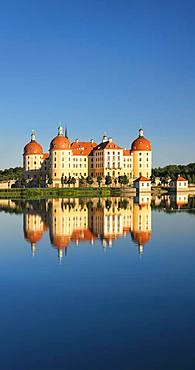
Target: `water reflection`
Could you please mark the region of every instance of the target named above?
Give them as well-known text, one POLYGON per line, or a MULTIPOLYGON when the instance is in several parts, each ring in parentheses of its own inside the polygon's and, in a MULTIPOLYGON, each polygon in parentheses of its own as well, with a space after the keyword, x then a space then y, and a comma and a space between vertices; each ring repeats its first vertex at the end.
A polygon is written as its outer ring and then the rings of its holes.
POLYGON ((151 208, 161 210, 172 211, 189 208, 193 209, 195 198, 189 198, 187 193, 177 194, 151 198, 151 195, 146 194, 133 198, 111 198, 100 199, 96 198, 90 199, 57 199, 30 201, 24 201, 0 200, 0 210, 17 213, 23 213, 23 228, 25 240, 30 243, 33 257, 35 254, 37 245, 43 237, 44 233, 49 232, 49 236, 52 246, 56 249, 59 260, 65 256, 71 244, 79 244, 83 242, 87 242, 94 244, 97 240, 101 240, 102 248, 112 248, 113 243, 121 237, 125 238, 129 234, 133 242, 137 245, 139 255, 143 255, 144 247, 151 239, 151 208))
POLYGON ((32 255, 35 255, 37 245, 42 238, 44 233, 48 231, 52 246, 56 248, 59 259, 61 260, 63 256, 67 254, 68 249, 71 243, 77 244, 85 242, 95 243, 97 239, 101 240, 102 248, 112 248, 113 242, 122 237, 126 237, 128 233, 131 236, 132 240, 138 247, 138 252, 141 256, 144 250, 144 245, 149 242, 151 235, 151 196, 149 195, 140 199, 126 198, 92 199, 55 199, 36 201, 22 201, 0 200, 0 209, 8 212, 23 213, 23 225, 24 237, 31 246, 32 255))
POLYGON ((191 195, 190 196, 188 192, 176 192, 178 193, 173 193, 170 195, 156 196, 152 198, 151 202, 152 208, 162 209, 167 212, 181 210, 194 212, 195 208, 195 197, 191 195))

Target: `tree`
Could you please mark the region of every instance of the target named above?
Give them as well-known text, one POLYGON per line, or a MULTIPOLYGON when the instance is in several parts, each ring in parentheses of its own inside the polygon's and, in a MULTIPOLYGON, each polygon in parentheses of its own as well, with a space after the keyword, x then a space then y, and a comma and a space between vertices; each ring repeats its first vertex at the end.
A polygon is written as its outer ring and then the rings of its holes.
POLYGON ((111 183, 112 185, 112 179, 110 175, 107 175, 105 178, 105 183, 108 187, 111 183))
POLYGON ((93 178, 90 176, 88 176, 86 180, 89 185, 92 185, 93 183, 93 178))
POLYGON ((125 174, 123 177, 123 185, 127 185, 129 182, 129 180, 127 176, 125 174))
POLYGON ((92 201, 88 201, 86 204, 88 209, 93 207, 93 202, 92 201))
POLYGON ((123 176, 119 176, 118 178, 118 182, 122 187, 123 181, 123 176))
POLYGON ((71 180, 71 176, 70 175, 67 181, 67 183, 70 187, 71 182, 72 184, 71 180))
POLYGON ((106 208, 109 209, 111 208, 112 204, 112 203, 108 198, 105 203, 106 208))
POLYGON ((53 184, 53 180, 50 174, 48 177, 48 184, 51 185, 53 184))
POLYGON ((23 177, 21 180, 21 185, 24 189, 26 186, 26 179, 23 177))
POLYGON ((71 185, 72 183, 75 187, 76 181, 75 177, 72 177, 71 180, 71 185))
POLYGON ((82 175, 80 179, 79 178, 79 183, 80 185, 84 185, 85 183, 85 179, 82 175))
POLYGON ((66 175, 64 178, 64 184, 67 185, 68 183, 68 179, 66 175))
POLYGON ((37 181, 37 185, 39 189, 41 187, 41 183, 42 181, 41 176, 38 176, 37 181))
POLYGON ((102 180, 103 180, 101 176, 98 176, 97 179, 98 186, 100 187, 101 185, 102 180))

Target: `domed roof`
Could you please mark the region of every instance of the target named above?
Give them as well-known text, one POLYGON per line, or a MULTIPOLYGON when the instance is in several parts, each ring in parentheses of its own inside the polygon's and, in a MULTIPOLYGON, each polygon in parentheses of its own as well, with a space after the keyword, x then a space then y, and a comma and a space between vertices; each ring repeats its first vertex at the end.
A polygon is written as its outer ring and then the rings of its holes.
POLYGON ((68 236, 62 235, 56 235, 51 238, 51 241, 54 246, 59 249, 67 248, 69 246, 70 242, 70 238, 68 236))
POLYGON ((139 131, 139 137, 133 141, 132 145, 131 146, 131 150, 134 151, 151 151, 152 149, 152 147, 150 141, 143 136, 143 131, 141 128, 139 131))
POLYGON ((59 127, 58 130, 58 135, 51 141, 50 146, 50 150, 63 150, 70 149, 71 147, 71 145, 69 139, 63 135, 62 127, 59 127))
POLYGON ((43 235, 43 231, 37 231, 39 230, 34 231, 32 230, 30 231, 31 230, 25 232, 25 239, 31 243, 36 243, 41 240, 43 235))
POLYGON ((41 145, 37 142, 36 142, 35 138, 35 134, 34 131, 31 135, 31 141, 27 144, 26 145, 24 148, 24 155, 36 154, 40 155, 38 154, 43 154, 43 149, 41 145))
POLYGON ((151 238, 151 232, 149 231, 138 231, 136 232, 132 232, 132 238, 135 243, 143 245, 149 242, 151 238))

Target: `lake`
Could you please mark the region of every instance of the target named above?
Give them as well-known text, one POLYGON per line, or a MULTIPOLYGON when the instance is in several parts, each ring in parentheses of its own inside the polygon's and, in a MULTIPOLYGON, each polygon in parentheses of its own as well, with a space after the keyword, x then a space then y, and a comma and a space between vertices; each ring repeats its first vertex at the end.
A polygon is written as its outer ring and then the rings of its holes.
POLYGON ((22 369, 35 370, 65 369, 98 370, 110 369, 135 370, 186 370, 195 369, 195 199, 182 194, 177 196, 168 196, 151 198, 148 194, 137 198, 85 199, 60 199, 29 201, 0 200, 0 217, 1 233, 0 266, 1 295, 0 314, 1 341, 0 352, 2 370, 22 369))

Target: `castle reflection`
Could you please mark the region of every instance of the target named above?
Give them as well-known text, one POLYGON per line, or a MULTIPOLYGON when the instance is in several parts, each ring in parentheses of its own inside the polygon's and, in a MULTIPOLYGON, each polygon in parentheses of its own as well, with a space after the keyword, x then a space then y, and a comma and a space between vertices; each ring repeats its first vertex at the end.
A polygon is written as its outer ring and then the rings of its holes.
POLYGON ((24 201, 0 200, 0 210, 5 212, 23 214, 23 225, 24 237, 31 247, 32 255, 35 255, 36 249, 44 234, 48 231, 51 244, 56 250, 60 261, 66 255, 69 247, 73 244, 77 245, 83 242, 94 243, 100 239, 103 249, 112 248, 113 243, 121 237, 125 238, 129 235, 131 239, 137 246, 139 255, 143 254, 145 245, 151 240, 151 207, 164 210, 168 212, 179 210, 195 209, 195 198, 189 198, 187 194, 167 195, 159 197, 155 196, 151 198, 151 194, 142 194, 138 197, 132 198, 120 198, 116 197, 112 198, 92 199, 56 199, 29 201, 24 201))
POLYGON ((133 242, 137 245, 139 254, 143 253, 145 244, 149 242, 151 237, 151 195, 144 195, 141 199, 135 198, 109 198, 95 199, 55 199, 36 201, 22 201, 0 200, 0 209, 5 211, 17 213, 23 213, 23 228, 25 240, 30 244, 33 257, 35 255, 36 249, 45 232, 49 232, 49 237, 52 245, 57 251, 60 261, 65 254, 66 255, 69 247, 74 243, 77 245, 83 242, 95 243, 99 238, 103 248, 111 248, 114 242, 121 237, 125 237, 129 234, 133 242))

